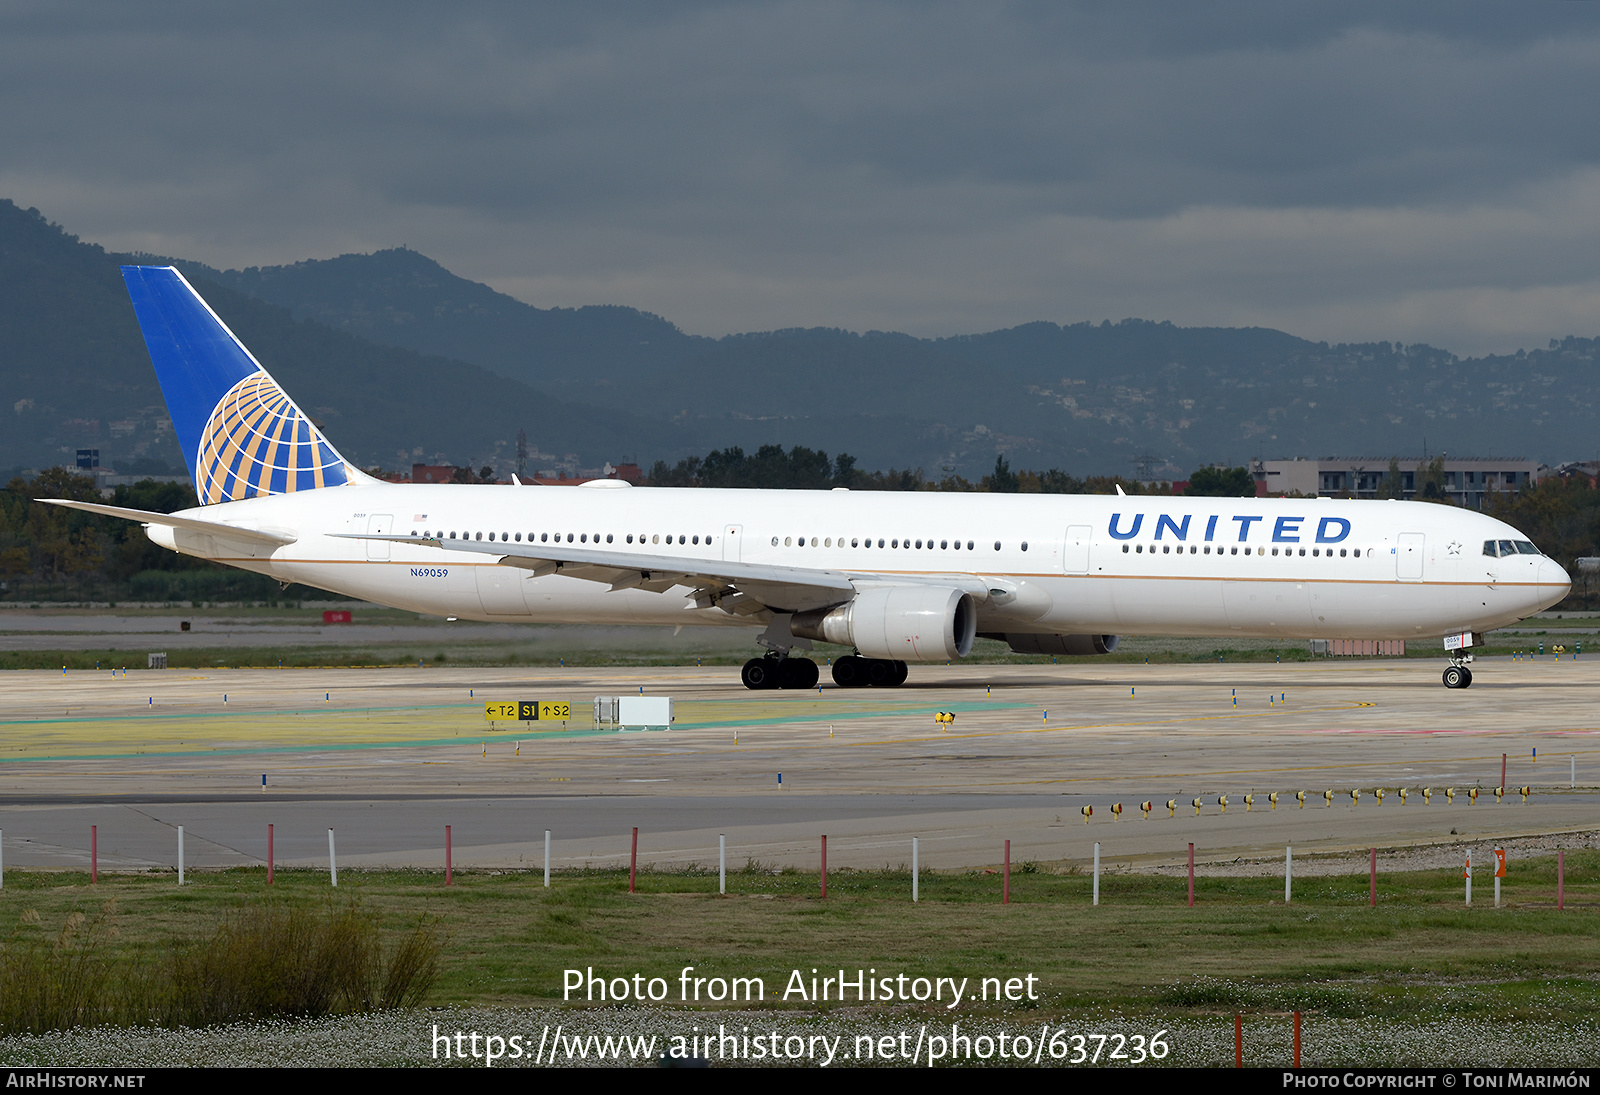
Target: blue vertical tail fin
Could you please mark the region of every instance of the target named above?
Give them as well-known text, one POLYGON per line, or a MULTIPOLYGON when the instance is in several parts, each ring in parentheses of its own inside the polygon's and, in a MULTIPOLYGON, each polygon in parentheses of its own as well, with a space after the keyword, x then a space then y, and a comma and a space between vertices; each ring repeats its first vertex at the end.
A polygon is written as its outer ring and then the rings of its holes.
POLYGON ((123 275, 201 505, 369 481, 342 457, 176 269, 169 267, 123 266, 123 275))

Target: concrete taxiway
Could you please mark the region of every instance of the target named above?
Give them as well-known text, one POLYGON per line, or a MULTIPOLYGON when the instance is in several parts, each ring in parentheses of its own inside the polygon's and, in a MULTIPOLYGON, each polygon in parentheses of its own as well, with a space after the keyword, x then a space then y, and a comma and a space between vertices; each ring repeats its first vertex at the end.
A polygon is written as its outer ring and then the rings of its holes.
POLYGON ((335 829, 340 867, 443 866, 444 825, 450 824, 458 867, 537 867, 549 828, 556 867, 626 864, 632 827, 639 826, 640 863, 715 865, 719 834, 727 836, 728 862, 815 867, 820 835, 828 835, 830 867, 908 864, 914 835, 926 868, 994 866, 1009 839, 1013 861, 1083 862, 1099 840, 1106 863, 1140 866, 1177 862, 1193 841, 1202 860, 1346 851, 1600 830, 1600 664, 1549 657, 1479 661, 1472 689, 1453 693, 1438 682, 1442 661, 1328 661, 1292 664, 922 666, 901 689, 748 693, 731 668, 215 670, 0 673, 0 823, 5 867, 83 868, 95 825, 101 870, 163 868, 176 863, 176 826, 183 825, 190 868, 262 864, 272 823, 279 865, 326 865, 328 828, 335 829), (641 691, 675 698, 676 722, 671 731, 594 730, 592 698, 641 691), (486 722, 489 700, 570 703, 570 722, 486 722), (1504 753, 1507 786, 1534 790, 1495 801, 1504 753))

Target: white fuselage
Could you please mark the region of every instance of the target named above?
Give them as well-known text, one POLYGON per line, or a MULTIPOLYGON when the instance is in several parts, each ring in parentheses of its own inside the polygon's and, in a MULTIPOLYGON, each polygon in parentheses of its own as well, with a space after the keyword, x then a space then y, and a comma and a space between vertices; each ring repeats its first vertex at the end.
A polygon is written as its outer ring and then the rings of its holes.
POLYGON ((1484 541, 1521 540, 1523 535, 1489 516, 1445 506, 1413 502, 951 493, 408 485, 362 485, 239 501, 187 511, 208 520, 290 532, 296 542, 277 548, 179 529, 151 527, 150 537, 170 548, 360 599, 429 614, 501 621, 750 626, 762 619, 694 605, 686 585, 661 592, 619 588, 558 574, 537 577, 480 553, 449 549, 450 539, 508 535, 518 544, 561 542, 689 560, 722 560, 834 571, 867 585, 948 574, 990 592, 978 604, 980 632, 1002 632, 1418 639, 1505 626, 1558 601, 1570 586, 1565 570, 1544 555, 1486 556, 1484 541), (342 536, 424 533, 447 537, 441 547, 342 536))
POLYGON ((351 597, 435 615, 532 623, 755 624, 763 619, 693 606, 686 587, 651 593, 502 565, 481 552, 450 551, 450 539, 513 535, 516 543, 568 541, 620 552, 831 570, 867 584, 951 574, 990 592, 979 604, 979 631, 1394 639, 1421 639, 1512 624, 1565 596, 1569 576, 1546 556, 1485 557, 1482 541, 1523 538, 1512 527, 1482 514, 1433 504, 1323 499, 1188 498, 864 491, 697 490, 692 488, 471 487, 467 485, 364 485, 250 499, 186 512, 213 521, 293 532, 295 543, 273 548, 174 528, 149 528, 151 539, 180 551, 351 597), (344 537, 419 532, 445 537, 444 547, 344 537))

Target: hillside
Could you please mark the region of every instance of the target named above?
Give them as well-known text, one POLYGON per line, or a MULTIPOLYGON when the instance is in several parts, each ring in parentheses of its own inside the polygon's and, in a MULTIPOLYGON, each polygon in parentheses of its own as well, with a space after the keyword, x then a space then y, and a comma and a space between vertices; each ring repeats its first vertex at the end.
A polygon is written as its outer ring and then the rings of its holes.
MULTIPOLYGON (((1062 325, 1046 322, 948 339, 830 329, 789 330, 705 338, 686 335, 665 319, 621 305, 541 310, 453 274, 425 256, 403 249, 228 272, 175 260, 218 311, 353 460, 396 468, 423 460, 510 466, 519 428, 546 454, 576 453, 586 465, 633 456, 646 463, 729 446, 796 445, 856 455, 860 468, 921 467, 935 477, 947 470, 976 478, 1004 452, 1014 467, 1058 467, 1075 474, 1132 472, 1137 456, 1154 456, 1174 476, 1210 462, 1240 463, 1249 457, 1420 454, 1520 455, 1547 461, 1593 457, 1597 430, 1596 339, 1570 338, 1515 355, 1465 359, 1426 345, 1316 343, 1270 329, 1190 328, 1140 320, 1062 325)), ((117 267, 123 260, 8 202, 0 202, 0 404, 12 415, 0 437, 0 467, 69 461, 76 447, 100 447, 104 462, 140 471, 181 464, 117 267)))
MULTIPOLYGON (((314 321, 297 320, 283 308, 205 279, 205 268, 179 262, 209 303, 350 458, 364 465, 407 466, 415 459, 483 462, 510 461, 519 427, 537 435, 547 452, 576 452, 597 462, 623 452, 671 447, 672 427, 615 411, 601 413, 564 404, 532 388, 471 363, 372 342, 314 321)), ((77 447, 99 447, 105 464, 137 472, 182 467, 159 389, 117 267, 131 259, 79 241, 34 212, 0 201, 0 405, 10 410, 9 429, 0 432, 0 467, 70 463, 77 447)))
POLYGON ((679 428, 678 442, 700 452, 723 445, 797 444, 857 454, 865 466, 915 465, 976 475, 1006 451, 1016 466, 1057 466, 1075 472, 1127 473, 1142 453, 1168 459, 1174 473, 1215 461, 1238 464, 1250 457, 1419 454, 1424 450, 1558 460, 1591 455, 1600 412, 1594 393, 1597 341, 1574 337, 1519 354, 1466 360, 1426 344, 1321 344, 1263 328, 1189 328, 1141 320, 1060 325, 1046 322, 955 338, 927 339, 892 333, 805 329, 695 339, 654 316, 623 307, 540 310, 451 274, 423 255, 402 250, 215 275, 234 287, 367 338, 413 348, 441 349, 580 404, 613 409, 620 404, 679 428))

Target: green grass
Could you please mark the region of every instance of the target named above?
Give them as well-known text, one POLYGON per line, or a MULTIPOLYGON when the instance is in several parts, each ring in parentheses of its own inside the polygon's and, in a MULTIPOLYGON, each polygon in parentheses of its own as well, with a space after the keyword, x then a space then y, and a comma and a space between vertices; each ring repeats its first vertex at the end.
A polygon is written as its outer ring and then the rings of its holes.
MULTIPOLYGON (((1459 870, 1381 874, 1377 909, 1368 908, 1366 875, 1303 879, 1285 907, 1281 879, 1201 878, 1195 908, 1185 907, 1185 879, 1142 875, 1104 875, 1099 908, 1090 906, 1091 879, 1081 874, 1013 869, 1010 906, 1000 905, 1001 878, 992 872, 923 873, 920 905, 909 903, 909 871, 841 871, 830 874, 828 897, 820 899, 816 874, 752 866, 729 873, 729 897, 718 897, 715 872, 642 872, 632 896, 623 871, 560 871, 547 891, 536 872, 459 872, 448 890, 439 874, 419 871, 342 873, 337 900, 355 899, 389 934, 424 921, 436 924, 444 940, 438 976, 424 1004, 507 1005, 560 1002, 564 970, 594 968, 597 975, 661 977, 675 988, 685 965, 704 977, 762 977, 770 1007, 793 971, 870 969, 909 976, 1040 977, 1043 1001, 981 1004, 967 1012, 1003 1014, 1020 1007, 1167 1015, 1299 1010, 1338 1016, 1486 1016, 1532 1020, 1600 1018, 1600 853, 1575 852, 1567 857, 1567 911, 1554 909, 1554 859, 1518 862, 1505 888, 1506 908, 1491 908, 1492 881, 1480 877, 1473 908, 1463 908, 1459 870)), ((131 963, 170 950, 172 938, 209 930, 268 894, 261 869, 196 874, 180 892, 170 873, 103 877, 96 887, 73 873, 9 872, 0 899, 0 939, 37 923, 44 932, 115 903, 105 951, 131 963)), ((325 909, 333 895, 322 872, 282 871, 270 895, 285 908, 325 909)))

